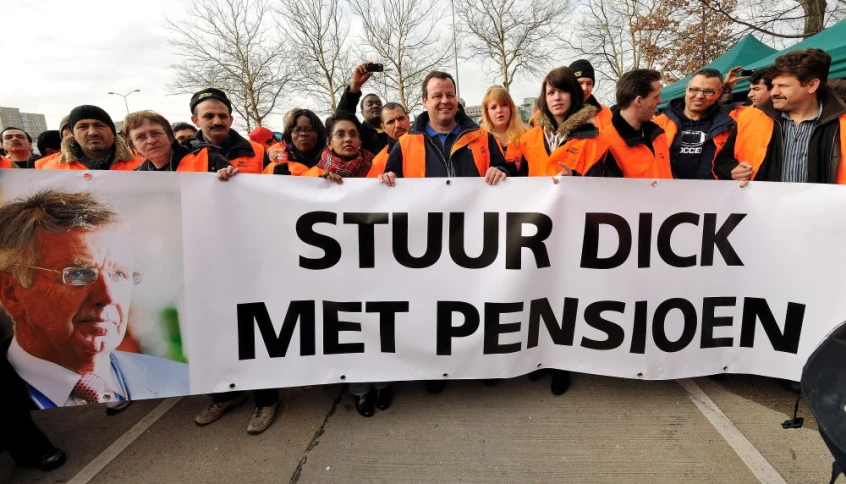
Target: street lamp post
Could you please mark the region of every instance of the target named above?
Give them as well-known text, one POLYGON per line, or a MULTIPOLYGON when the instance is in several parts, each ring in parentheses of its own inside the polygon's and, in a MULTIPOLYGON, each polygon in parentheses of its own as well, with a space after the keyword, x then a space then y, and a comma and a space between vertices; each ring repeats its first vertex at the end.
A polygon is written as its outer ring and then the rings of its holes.
POLYGON ((127 114, 128 115, 129 114, 129 110, 128 106, 127 97, 133 93, 140 92, 140 89, 136 89, 134 90, 129 92, 125 94, 122 94, 114 92, 108 92, 109 95, 117 95, 123 97, 125 103, 127 114))

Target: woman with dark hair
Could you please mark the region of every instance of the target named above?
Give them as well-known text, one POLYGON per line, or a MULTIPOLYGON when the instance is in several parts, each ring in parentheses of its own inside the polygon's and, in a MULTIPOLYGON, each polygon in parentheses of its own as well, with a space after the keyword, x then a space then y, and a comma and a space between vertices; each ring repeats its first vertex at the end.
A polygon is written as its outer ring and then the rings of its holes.
MULTIPOLYGON (((603 164, 607 151, 607 143, 599 137, 599 130, 593 117, 600 111, 595 107, 585 103, 583 91, 572 71, 566 67, 559 67, 549 72, 543 81, 538 103, 538 111, 534 117, 535 126, 520 138, 522 157, 519 170, 521 175, 536 176, 568 176, 573 175, 602 176, 603 164)), ((566 392, 570 385, 570 371, 552 369, 551 392, 556 396, 566 392)), ((541 371, 530 374, 531 379, 539 379, 545 373, 541 371)))
POLYGON ((520 165, 520 174, 531 176, 567 176, 572 175, 603 176, 603 164, 607 151, 607 143, 599 137, 599 129, 594 118, 599 109, 589 104, 585 104, 583 91, 572 71, 566 67, 559 67, 549 72, 543 81, 533 128, 521 137, 520 145, 523 159, 520 165))
POLYGON ((327 132, 326 147, 320 157, 317 167, 325 173, 330 179, 350 177, 366 177, 372 165, 374 154, 362 149, 362 125, 354 114, 339 110, 337 114, 327 119, 326 126, 327 132))
POLYGON ((326 138, 326 129, 315 113, 307 109, 295 109, 287 115, 284 130, 283 140, 267 149, 271 162, 264 170, 265 174, 287 174, 299 176, 318 176, 318 171, 314 168, 317 164, 324 149, 323 142, 326 138))

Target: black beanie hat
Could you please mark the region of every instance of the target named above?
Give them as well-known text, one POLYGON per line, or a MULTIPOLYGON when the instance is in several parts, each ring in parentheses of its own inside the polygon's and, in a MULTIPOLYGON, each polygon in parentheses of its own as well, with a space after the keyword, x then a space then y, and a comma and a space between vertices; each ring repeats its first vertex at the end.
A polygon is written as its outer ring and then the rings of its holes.
POLYGON ((596 80, 593 66, 591 64, 588 60, 580 59, 570 64, 569 68, 572 70, 576 78, 588 78, 592 80, 595 85, 596 80))
POLYGON ((189 104, 192 115, 196 106, 201 102, 208 99, 215 99, 225 104, 230 112, 232 112, 231 103, 227 96, 223 91, 213 88, 208 88, 194 94, 191 99, 189 104))
POLYGON ((116 134, 116 130, 115 125, 111 118, 106 111, 99 107, 91 105, 83 105, 75 108, 70 112, 68 125, 73 133, 75 124, 81 120, 86 119, 91 119, 100 121, 109 126, 113 134, 116 134))

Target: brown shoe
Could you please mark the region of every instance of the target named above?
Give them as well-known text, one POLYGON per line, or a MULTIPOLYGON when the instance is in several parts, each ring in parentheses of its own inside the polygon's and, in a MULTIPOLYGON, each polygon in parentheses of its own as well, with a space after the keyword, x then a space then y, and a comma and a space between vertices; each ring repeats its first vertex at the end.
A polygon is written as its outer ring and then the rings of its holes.
POLYGON ((272 424, 275 419, 279 405, 278 401, 277 403, 266 407, 257 407, 248 425, 247 430, 248 434, 255 435, 262 433, 272 424))
POLYGON ((243 394, 232 400, 224 402, 215 402, 213 401, 195 417, 195 423, 198 425, 207 425, 217 420, 228 410, 246 401, 247 396, 246 394, 243 394))

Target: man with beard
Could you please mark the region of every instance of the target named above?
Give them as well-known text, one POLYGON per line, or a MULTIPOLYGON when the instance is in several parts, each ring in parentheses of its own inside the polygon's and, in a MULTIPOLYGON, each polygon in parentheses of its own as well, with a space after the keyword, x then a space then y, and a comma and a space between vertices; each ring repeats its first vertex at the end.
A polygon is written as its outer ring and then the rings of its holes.
POLYGON ((379 153, 389 142, 389 136, 384 131, 381 117, 382 101, 376 94, 370 93, 361 98, 362 94, 361 89, 365 82, 372 77, 373 73, 368 71, 367 67, 370 62, 365 62, 354 69, 352 83, 346 88, 339 102, 337 110, 355 113, 357 103, 364 118, 361 136, 363 149, 375 154, 379 153))
POLYGON ((71 134, 62 140, 62 152, 61 156, 51 159, 42 165, 40 169, 106 170, 134 170, 145 160, 135 155, 130 151, 122 137, 117 136, 115 126, 109 115, 100 107, 89 105, 83 105, 72 109, 68 119, 68 124, 71 134))
POLYGON ((736 127, 736 123, 718 101, 723 90, 723 78, 718 70, 706 68, 695 73, 688 84, 685 97, 671 100, 666 110, 653 121, 664 130, 670 149, 670 159, 674 179, 715 179, 713 172, 713 162, 736 127))

